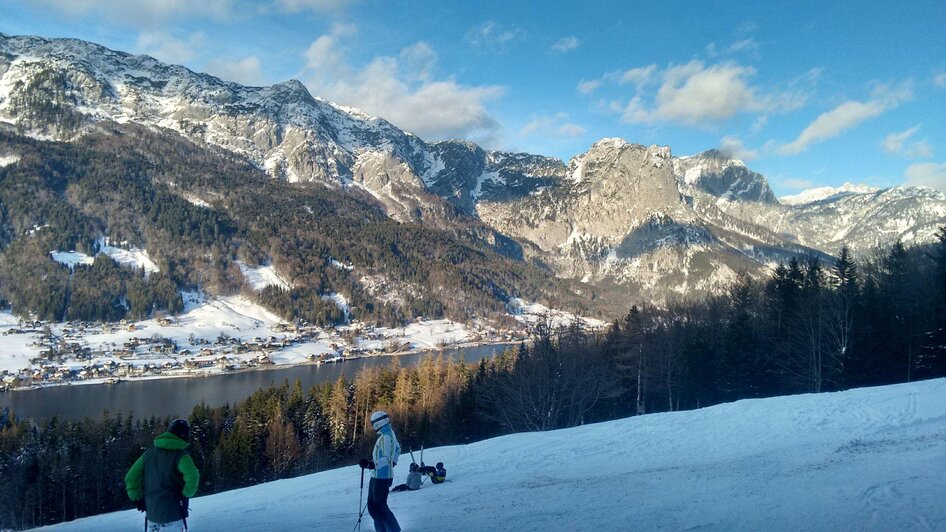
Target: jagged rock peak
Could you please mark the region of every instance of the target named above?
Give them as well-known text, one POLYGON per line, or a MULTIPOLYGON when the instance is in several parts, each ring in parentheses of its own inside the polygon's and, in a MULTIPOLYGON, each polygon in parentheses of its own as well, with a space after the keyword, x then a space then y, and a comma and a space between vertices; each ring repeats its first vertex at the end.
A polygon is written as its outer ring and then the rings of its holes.
POLYGON ((661 168, 672 159, 670 147, 654 145, 647 147, 640 144, 632 144, 621 138, 604 138, 594 143, 585 153, 573 157, 569 162, 568 173, 569 180, 574 183, 580 183, 591 168, 599 169, 610 167, 628 151, 632 151, 636 153, 635 157, 650 159, 652 165, 657 168, 661 168))
POLYGON ((682 182, 726 201, 747 201, 769 203, 774 203, 778 201, 763 175, 749 169, 744 162, 728 153, 715 149, 711 149, 692 156, 680 157, 673 160, 674 172, 682 182))

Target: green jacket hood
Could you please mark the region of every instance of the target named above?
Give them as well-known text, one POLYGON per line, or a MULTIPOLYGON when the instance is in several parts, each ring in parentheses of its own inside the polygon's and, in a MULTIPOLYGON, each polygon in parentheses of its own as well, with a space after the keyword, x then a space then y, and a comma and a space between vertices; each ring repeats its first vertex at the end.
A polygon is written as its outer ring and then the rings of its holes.
POLYGON ((165 432, 156 437, 153 442, 155 447, 166 450, 181 450, 186 448, 190 444, 176 435, 169 432, 165 432))

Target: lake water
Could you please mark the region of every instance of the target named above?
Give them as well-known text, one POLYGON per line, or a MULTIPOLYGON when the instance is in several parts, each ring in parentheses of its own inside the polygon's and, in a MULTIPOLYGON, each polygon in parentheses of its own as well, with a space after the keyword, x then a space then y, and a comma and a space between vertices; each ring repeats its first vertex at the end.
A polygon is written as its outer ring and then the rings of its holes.
MULTIPOLYGON (((371 357, 324 365, 305 365, 264 370, 252 370, 212 376, 123 381, 117 384, 92 384, 68 385, 29 390, 0 392, 0 409, 7 406, 18 417, 36 419, 55 416, 62 420, 101 416, 102 412, 133 414, 137 419, 154 416, 188 417, 194 405, 202 402, 210 406, 221 406, 243 400, 256 391, 288 381, 291 385, 299 379, 304 389, 316 384, 336 381, 341 375, 352 379, 362 368, 390 365, 394 357, 371 357)), ((507 345, 486 345, 474 347, 443 350, 444 360, 474 362, 496 355, 506 349, 507 345)), ((439 351, 396 356, 401 366, 406 367, 417 365, 426 357, 441 356, 439 351)))

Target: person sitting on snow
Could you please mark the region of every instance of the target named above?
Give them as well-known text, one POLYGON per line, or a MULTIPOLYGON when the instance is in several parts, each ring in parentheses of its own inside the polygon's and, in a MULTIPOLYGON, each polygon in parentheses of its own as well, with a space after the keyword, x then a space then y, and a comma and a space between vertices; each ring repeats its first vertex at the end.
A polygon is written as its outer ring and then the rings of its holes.
POLYGON ((394 487, 391 491, 394 492, 419 490, 422 480, 418 465, 415 462, 409 465, 410 469, 406 483, 394 487))
POLYGON ((437 484, 445 482, 446 472, 443 462, 437 462, 436 467, 430 466, 426 466, 422 464, 418 471, 422 474, 426 475, 430 478, 432 483, 437 484))

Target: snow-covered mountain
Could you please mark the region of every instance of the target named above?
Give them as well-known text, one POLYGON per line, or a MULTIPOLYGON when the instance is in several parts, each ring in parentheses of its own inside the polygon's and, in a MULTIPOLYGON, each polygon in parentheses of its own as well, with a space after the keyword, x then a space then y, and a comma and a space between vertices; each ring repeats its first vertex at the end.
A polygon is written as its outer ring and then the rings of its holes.
MULTIPOLYGON (((946 454, 946 379, 899 385, 736 402, 698 410, 649 415, 543 433, 521 433, 470 444, 424 450, 426 462, 444 461, 448 481, 440 485, 425 484, 419 491, 391 494, 389 504, 405 530, 429 531, 543 530, 548 531, 619 530, 940 530, 946 528, 946 476, 942 475, 946 454)), ((360 469, 354 466, 193 499, 189 524, 195 530, 350 530, 358 518, 360 469)), ((129 510, 56 525, 56 530, 132 530, 144 521, 140 512, 129 510)), ((404 478, 411 456, 404 454, 396 471, 398 483, 404 478)), ((363 529, 372 529, 370 517, 365 513, 363 529)))
POLYGON ((835 255, 843 244, 857 252, 863 252, 879 246, 888 246, 899 239, 908 244, 933 242, 938 228, 946 224, 946 194, 927 187, 894 187, 883 189, 861 185, 846 185, 841 187, 814 189, 789 198, 780 204, 766 206, 756 203, 722 203, 719 207, 733 217, 754 221, 801 245, 812 247, 835 255))
POLYGON ((724 286, 741 270, 757 272, 799 253, 827 257, 845 243, 857 252, 902 240, 908 243, 930 242, 937 227, 946 223, 946 195, 924 188, 865 189, 856 187, 816 191, 778 202, 764 177, 739 160, 713 149, 690 157, 673 157, 669 147, 641 146, 618 139, 603 139, 567 163, 540 155, 489 151, 465 140, 429 143, 377 117, 314 97, 297 80, 266 87, 247 87, 139 55, 126 54, 79 40, 0 36, 0 121, 37 138, 73 139, 107 119, 172 130, 199 144, 240 154, 275 178, 295 182, 315 182, 375 201, 393 219, 467 231, 492 244, 505 255, 530 261, 560 276, 617 288, 631 298, 662 298, 671 293, 712 292, 724 286))
POLYGON ((714 149, 693 156, 674 158, 674 171, 687 184, 719 198, 728 200, 776 203, 777 199, 763 176, 747 168, 744 162, 714 149))

